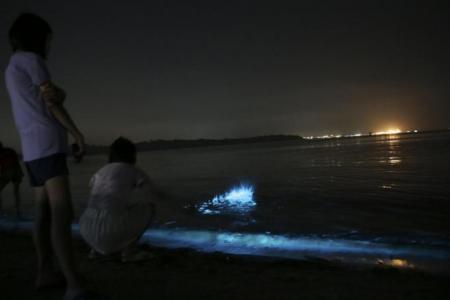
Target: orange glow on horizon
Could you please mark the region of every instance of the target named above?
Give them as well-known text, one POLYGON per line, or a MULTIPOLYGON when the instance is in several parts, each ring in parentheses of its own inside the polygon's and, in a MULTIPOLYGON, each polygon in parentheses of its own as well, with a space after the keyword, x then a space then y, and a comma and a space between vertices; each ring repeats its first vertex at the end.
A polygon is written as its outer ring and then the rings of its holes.
POLYGON ((388 128, 390 129, 385 130, 372 133, 374 135, 389 135, 398 134, 403 132, 401 129, 397 128, 388 128))

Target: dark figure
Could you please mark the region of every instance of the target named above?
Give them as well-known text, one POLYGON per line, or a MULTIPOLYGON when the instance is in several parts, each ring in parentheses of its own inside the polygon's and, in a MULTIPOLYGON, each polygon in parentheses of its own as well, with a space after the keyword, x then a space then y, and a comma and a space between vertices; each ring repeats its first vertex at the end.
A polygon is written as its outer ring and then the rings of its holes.
POLYGON ((68 133, 72 136, 79 149, 79 157, 84 153, 84 137, 63 105, 67 94, 52 81, 46 60, 48 56, 52 37, 52 30, 48 23, 37 15, 26 13, 19 16, 12 25, 9 32, 9 39, 13 52, 5 73, 6 86, 10 97, 14 119, 21 139, 23 160, 36 196, 35 204, 36 212, 34 231, 34 240, 38 261, 37 288, 51 287, 62 283, 66 283, 66 293, 63 300, 87 299, 81 278, 78 272, 73 249, 71 228, 73 213, 69 181, 69 172, 66 161, 68 150, 68 133), (62 273, 55 271, 54 264, 55 258, 62 273))
POLYGON ((20 165, 19 158, 16 152, 12 149, 3 147, 2 143, 0 141, 0 215, 2 212, 2 202, 1 191, 6 187, 8 183, 12 183, 14 187, 14 192, 16 213, 17 217, 21 217, 20 205, 21 201, 20 192, 20 185, 22 181, 24 175, 22 169, 20 165))
POLYGON ((91 192, 87 208, 80 217, 80 233, 85 240, 92 248, 91 257, 100 254, 111 254, 119 251, 124 262, 144 260, 153 257, 149 252, 138 250, 137 243, 145 231, 150 226, 155 214, 155 203, 162 204, 167 198, 162 190, 152 182, 147 174, 136 165, 137 153, 135 145, 127 139, 120 137, 114 141, 110 148, 108 163, 93 175, 90 182, 91 192))

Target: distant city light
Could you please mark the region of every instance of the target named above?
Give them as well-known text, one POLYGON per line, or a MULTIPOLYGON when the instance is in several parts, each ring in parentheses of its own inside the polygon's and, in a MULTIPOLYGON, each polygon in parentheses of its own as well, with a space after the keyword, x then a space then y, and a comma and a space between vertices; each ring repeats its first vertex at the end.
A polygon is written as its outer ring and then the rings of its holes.
POLYGON ((389 129, 385 131, 382 131, 373 133, 373 135, 389 135, 402 133, 402 131, 400 129, 396 128, 394 129, 389 129))
POLYGON ((354 133, 356 134, 351 134, 347 136, 349 137, 359 137, 363 135, 360 133, 354 133))
POLYGON ((359 132, 350 134, 328 134, 317 136, 306 136, 302 138, 309 140, 318 139, 334 139, 340 138, 361 137, 369 136, 388 135, 392 135, 406 133, 416 133, 420 132, 416 129, 414 130, 410 130, 402 131, 401 129, 397 128, 393 128, 383 131, 379 131, 371 133, 364 134, 359 132))

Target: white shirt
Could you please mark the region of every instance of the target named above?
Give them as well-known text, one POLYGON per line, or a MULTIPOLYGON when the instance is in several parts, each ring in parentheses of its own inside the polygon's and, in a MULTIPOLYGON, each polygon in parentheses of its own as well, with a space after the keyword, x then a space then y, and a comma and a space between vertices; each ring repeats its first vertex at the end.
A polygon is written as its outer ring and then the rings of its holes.
POLYGON ((17 51, 12 55, 5 73, 6 86, 11 100, 13 113, 16 126, 19 132, 21 140, 22 152, 24 161, 31 161, 59 153, 68 153, 68 142, 67 133, 63 126, 50 114, 41 96, 39 86, 44 83, 50 80, 50 76, 43 58, 33 52, 17 51))
POLYGON ((109 163, 94 174, 90 181, 91 191, 88 208, 114 210, 121 210, 133 205, 137 202, 144 201, 151 201, 151 181, 145 172, 131 164, 123 163, 109 163))

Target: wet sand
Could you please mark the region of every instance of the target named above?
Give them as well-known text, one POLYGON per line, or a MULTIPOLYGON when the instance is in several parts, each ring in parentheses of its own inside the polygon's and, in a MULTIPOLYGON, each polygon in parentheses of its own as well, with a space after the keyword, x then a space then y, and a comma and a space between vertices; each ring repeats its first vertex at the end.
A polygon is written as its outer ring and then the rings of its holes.
MULTIPOLYGON (((450 299, 450 275, 437 275, 408 270, 401 270, 384 267, 365 269, 350 267, 324 261, 299 261, 228 255, 216 253, 210 254, 199 253, 188 249, 174 250, 146 247, 156 256, 151 260, 138 263, 121 263, 116 255, 88 260, 88 248, 81 240, 75 240, 75 247, 81 270, 94 291, 111 299, 294 299, 450 299)), ((13 234, 0 232, 0 298, 5 300, 24 299, 61 299, 64 290, 60 289, 38 292, 33 287, 36 268, 35 254, 30 234, 13 234)))

